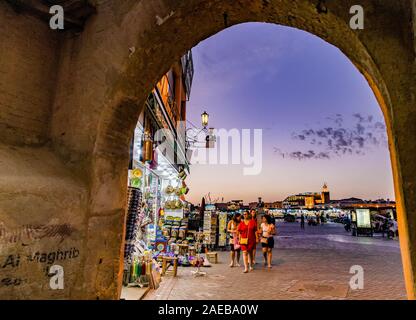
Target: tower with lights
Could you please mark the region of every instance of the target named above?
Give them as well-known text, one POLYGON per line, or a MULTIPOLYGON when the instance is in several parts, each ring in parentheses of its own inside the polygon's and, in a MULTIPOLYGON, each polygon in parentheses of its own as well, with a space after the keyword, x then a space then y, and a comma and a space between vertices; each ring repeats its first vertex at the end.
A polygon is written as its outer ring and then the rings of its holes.
POLYGON ((323 188, 322 186, 321 199, 323 204, 328 204, 330 201, 330 192, 328 188, 327 183, 324 183, 323 188))

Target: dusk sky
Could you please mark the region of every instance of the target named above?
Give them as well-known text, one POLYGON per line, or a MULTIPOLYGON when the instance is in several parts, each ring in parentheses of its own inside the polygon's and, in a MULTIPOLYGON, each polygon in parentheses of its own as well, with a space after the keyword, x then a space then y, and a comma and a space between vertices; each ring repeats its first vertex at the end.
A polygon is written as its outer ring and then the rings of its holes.
POLYGON ((188 120, 200 126, 200 114, 206 110, 210 115, 209 127, 231 129, 263 129, 262 172, 257 176, 243 176, 243 165, 193 165, 187 182, 191 190, 187 199, 196 204, 200 203, 201 197, 210 192, 212 199, 255 201, 260 195, 266 201, 282 200, 290 194, 312 191, 320 191, 324 181, 328 184, 332 199, 344 198, 353 196, 365 199, 394 198, 393 182, 383 116, 372 91, 364 78, 342 52, 319 38, 299 30, 270 24, 250 23, 232 27, 202 42, 193 49, 195 73, 191 96, 188 106, 188 120))

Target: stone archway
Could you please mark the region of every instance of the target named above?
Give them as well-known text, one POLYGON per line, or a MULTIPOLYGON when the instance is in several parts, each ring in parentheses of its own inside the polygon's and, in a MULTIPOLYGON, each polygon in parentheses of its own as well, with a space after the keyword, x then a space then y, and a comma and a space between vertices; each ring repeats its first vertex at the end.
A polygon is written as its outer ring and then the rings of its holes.
MULTIPOLYGON (((232 25, 247 22, 264 22, 280 24, 304 30, 316 35, 339 48, 366 77, 378 100, 386 120, 398 208, 402 255, 408 296, 415 299, 416 292, 416 180, 415 176, 416 132, 414 106, 416 102, 416 41, 416 0, 402 0, 387 4, 381 0, 360 0, 366 14, 365 29, 357 32, 349 28, 350 9, 357 1, 281 0, 192 0, 188 1, 152 0, 103 1, 96 0, 97 14, 88 20, 81 34, 69 32, 58 35, 33 18, 13 13, 6 3, 0 5, 0 16, 18 36, 24 36, 30 26, 38 36, 33 38, 34 49, 43 52, 35 56, 41 67, 25 84, 25 89, 38 89, 44 95, 36 100, 36 121, 31 120, 23 106, 18 105, 13 113, 23 118, 32 130, 20 126, 17 120, 9 114, 0 124, 8 129, 0 132, 3 142, 0 148, 0 160, 4 165, 0 170, 0 221, 20 234, 28 234, 28 225, 59 229, 59 233, 35 237, 32 230, 23 248, 19 241, 0 240, 5 244, 0 257, 43 253, 59 255, 58 250, 76 249, 79 255, 61 259, 66 272, 66 288, 60 291, 51 291, 40 261, 34 269, 28 261, 19 265, 7 265, 0 274, 25 280, 22 284, 0 289, 0 295, 9 298, 54 298, 115 299, 119 297, 122 272, 122 253, 128 156, 128 145, 139 114, 149 91, 161 76, 185 51, 204 39, 232 25), (317 2, 327 2, 328 13, 317 9, 317 2), (40 49, 39 44, 43 38, 51 40, 40 49), (47 81, 45 87, 39 88, 39 83, 47 81), (68 227, 62 231, 62 224, 68 227)), ((17 81, 6 88, 13 93, 19 92, 21 84, 17 81)), ((25 59, 22 45, 15 56, 25 59)), ((5 43, 15 41, 4 32, 5 43)), ((14 62, 2 49, 2 55, 14 62)), ((0 99, 8 96, 0 90, 0 99)))

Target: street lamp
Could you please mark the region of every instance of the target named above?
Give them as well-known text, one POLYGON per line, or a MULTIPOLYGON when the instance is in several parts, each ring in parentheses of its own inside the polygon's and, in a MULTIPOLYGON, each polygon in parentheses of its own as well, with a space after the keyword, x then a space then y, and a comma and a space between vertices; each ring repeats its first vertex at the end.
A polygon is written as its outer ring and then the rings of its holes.
POLYGON ((209 115, 205 110, 201 115, 202 125, 205 129, 207 127, 209 119, 209 115))
POLYGON ((202 128, 198 128, 189 121, 189 125, 193 126, 186 129, 186 147, 188 150, 191 146, 199 148, 213 148, 213 143, 215 143, 215 139, 213 131, 213 128, 207 128, 209 121, 209 115, 205 110, 201 115, 202 128), (201 133, 205 133, 205 137, 204 141, 200 141, 199 136, 201 133))

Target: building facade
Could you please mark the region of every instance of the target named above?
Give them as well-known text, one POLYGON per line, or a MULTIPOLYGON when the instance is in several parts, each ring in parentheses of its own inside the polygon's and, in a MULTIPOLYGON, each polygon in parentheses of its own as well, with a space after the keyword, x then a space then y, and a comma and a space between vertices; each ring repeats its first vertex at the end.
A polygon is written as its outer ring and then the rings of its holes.
POLYGON ((318 205, 328 205, 330 202, 330 192, 326 183, 325 183, 322 188, 321 192, 307 192, 289 196, 284 200, 282 204, 283 208, 304 208, 311 209, 318 205))

